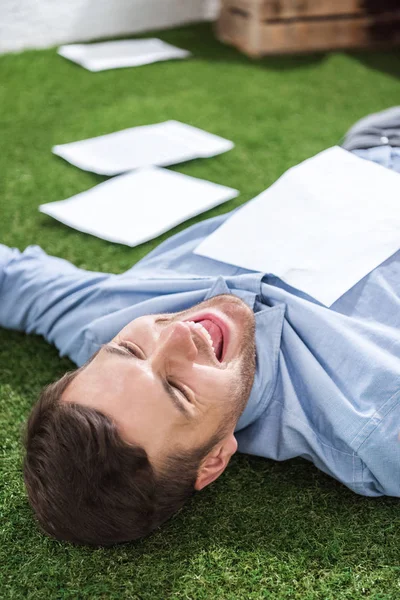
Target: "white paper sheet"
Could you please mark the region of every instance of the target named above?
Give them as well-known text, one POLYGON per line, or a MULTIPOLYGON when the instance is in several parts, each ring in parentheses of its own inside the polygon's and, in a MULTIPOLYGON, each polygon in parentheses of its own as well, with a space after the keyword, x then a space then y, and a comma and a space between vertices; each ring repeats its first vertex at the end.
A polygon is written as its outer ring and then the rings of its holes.
POLYGON ((234 144, 230 141, 192 126, 173 120, 156 124, 136 127, 97 137, 61 145, 57 145, 52 148, 53 153, 63 158, 79 168, 100 174, 110 176, 146 166, 166 166, 197 158, 211 157, 227 151, 233 148, 234 144))
POLYGON ((125 67, 138 66, 171 59, 179 59, 191 56, 191 52, 176 47, 156 38, 149 38, 147 39, 125 40, 110 41, 98 43, 84 44, 74 44, 61 46, 58 50, 58 54, 74 62, 91 71, 96 72, 104 70, 125 67))
POLYGON ((38 210, 71 227, 109 241, 125 244, 132 247, 147 241, 188 219, 237 196, 239 192, 231 188, 156 167, 151 167, 119 176, 100 184, 89 190, 65 200, 41 205, 38 210))
POLYGON ((332 304, 366 275, 400 248, 400 174, 373 163, 362 159, 338 147, 333 147, 289 170, 272 186, 238 211, 195 249, 195 253, 252 270, 274 274, 290 285, 303 291, 328 306, 332 304))

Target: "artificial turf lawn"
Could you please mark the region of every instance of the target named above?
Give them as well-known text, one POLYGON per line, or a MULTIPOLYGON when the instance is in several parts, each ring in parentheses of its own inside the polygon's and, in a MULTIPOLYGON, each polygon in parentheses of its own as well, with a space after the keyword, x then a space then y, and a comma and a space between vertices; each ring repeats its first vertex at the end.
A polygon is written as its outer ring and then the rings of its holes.
MULTIPOLYGON (((214 159, 198 160, 174 167, 181 172, 238 188, 240 197, 176 228, 173 233, 200 219, 230 210, 269 186, 287 168, 325 148, 338 143, 348 127, 361 116, 399 103, 400 58, 394 53, 365 53, 265 59, 256 63, 215 41, 209 26, 199 25, 161 33, 160 38, 193 51, 194 59, 92 74, 57 56, 55 50, 0 56, 0 242, 23 249, 30 244, 39 244, 47 251, 87 269, 122 272, 170 234, 134 249, 102 241, 63 226, 38 212, 38 204, 63 199, 105 179, 79 170, 51 155, 50 146, 127 128, 175 118, 234 140, 236 149, 214 159)), ((20 428, 41 387, 73 366, 40 338, 0 329, 1 538, 0 543, 0 598, 126 598, 146 600, 187 599, 350 599, 373 598, 377 600, 400 599, 399 500, 388 498, 374 499, 357 496, 301 459, 280 464, 246 456, 236 457, 222 479, 200 494, 164 528, 142 542, 106 549, 80 548, 50 540, 39 533, 25 498, 21 476, 20 428)))

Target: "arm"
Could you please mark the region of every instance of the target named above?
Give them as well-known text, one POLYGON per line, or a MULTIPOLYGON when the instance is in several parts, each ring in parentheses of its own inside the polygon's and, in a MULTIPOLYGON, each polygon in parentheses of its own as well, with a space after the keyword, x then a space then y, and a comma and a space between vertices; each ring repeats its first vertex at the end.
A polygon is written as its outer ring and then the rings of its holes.
POLYGON ((56 345, 62 355, 73 356, 74 343, 85 322, 92 316, 85 305, 90 304, 90 300, 98 291, 98 286, 111 275, 81 270, 65 260, 49 256, 37 246, 30 246, 22 253, 16 249, 12 249, 0 244, 0 327, 42 335, 48 341, 56 345))

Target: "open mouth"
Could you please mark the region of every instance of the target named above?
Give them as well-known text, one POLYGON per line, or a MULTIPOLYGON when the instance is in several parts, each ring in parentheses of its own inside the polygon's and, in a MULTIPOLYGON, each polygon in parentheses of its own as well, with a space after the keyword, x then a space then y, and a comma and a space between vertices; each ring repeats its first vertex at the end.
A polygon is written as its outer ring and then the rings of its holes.
POLYGON ((209 344, 215 355, 218 361, 221 362, 223 354, 224 346, 224 336, 221 328, 215 321, 208 318, 201 318, 195 321, 186 321, 194 325, 192 326, 200 332, 209 344))

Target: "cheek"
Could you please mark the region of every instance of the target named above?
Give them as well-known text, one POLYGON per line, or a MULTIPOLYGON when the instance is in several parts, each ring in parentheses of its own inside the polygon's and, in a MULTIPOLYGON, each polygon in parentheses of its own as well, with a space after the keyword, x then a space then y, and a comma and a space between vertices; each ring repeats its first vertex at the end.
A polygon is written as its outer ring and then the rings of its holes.
POLYGON ((205 379, 203 383, 203 396, 208 403, 217 407, 229 400, 231 396, 232 384, 235 380, 233 375, 228 377, 226 373, 221 373, 215 374, 205 379))

